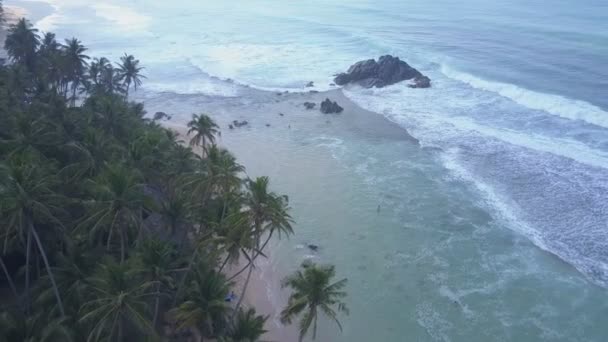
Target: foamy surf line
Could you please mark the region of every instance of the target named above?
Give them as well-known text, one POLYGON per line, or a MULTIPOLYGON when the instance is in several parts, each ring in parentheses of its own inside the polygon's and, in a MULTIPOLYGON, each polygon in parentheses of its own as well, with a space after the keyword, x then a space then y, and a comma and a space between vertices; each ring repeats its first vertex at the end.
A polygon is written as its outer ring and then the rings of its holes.
POLYGON ((455 70, 447 66, 441 65, 441 72, 449 78, 463 82, 475 88, 496 93, 530 109, 539 110, 571 120, 580 120, 601 127, 608 128, 608 113, 600 108, 584 101, 571 99, 557 95, 546 94, 533 91, 511 84, 489 81, 477 77, 466 73, 455 70))

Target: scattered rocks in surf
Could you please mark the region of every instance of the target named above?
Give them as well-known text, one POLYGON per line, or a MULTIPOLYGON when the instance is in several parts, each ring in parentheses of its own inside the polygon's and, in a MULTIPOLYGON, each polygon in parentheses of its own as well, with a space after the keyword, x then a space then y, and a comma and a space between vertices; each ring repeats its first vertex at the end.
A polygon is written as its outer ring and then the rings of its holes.
POLYGON ((321 112, 325 114, 340 113, 343 111, 343 108, 336 103, 338 102, 332 101, 328 98, 326 98, 322 103, 321 101, 321 106, 320 108, 321 112))
POLYGON ((303 103, 304 107, 308 110, 311 110, 315 108, 316 104, 312 102, 305 102, 303 103))
POLYGON ((378 60, 371 59, 357 62, 350 67, 347 72, 336 75, 334 82, 338 85, 344 85, 354 83, 366 88, 378 87, 378 88, 390 85, 406 80, 414 80, 410 87, 415 88, 427 88, 431 85, 430 79, 417 70, 398 58, 390 55, 380 56, 378 60))
POLYGON ((418 77, 414 78, 412 83, 408 84, 408 87, 413 88, 429 88, 431 85, 431 79, 426 76, 420 76, 422 77, 418 77))
POLYGON ((311 81, 307 83, 306 86, 307 87, 314 87, 314 83, 315 82, 311 81))
POLYGON ((234 126, 231 124, 230 123, 228 127, 230 127, 228 128, 232 130, 233 128, 234 130, 234 126))
POLYGON ((248 121, 244 120, 242 121, 234 120, 232 123, 234 127, 239 128, 237 127, 242 127, 248 125, 248 121))

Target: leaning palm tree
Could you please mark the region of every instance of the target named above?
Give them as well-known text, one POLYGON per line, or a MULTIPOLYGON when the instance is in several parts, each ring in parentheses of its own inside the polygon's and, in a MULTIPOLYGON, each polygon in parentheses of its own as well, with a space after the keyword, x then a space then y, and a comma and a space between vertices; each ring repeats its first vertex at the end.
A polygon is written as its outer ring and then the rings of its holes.
POLYGON ((9 240, 25 243, 25 251, 26 261, 25 270, 26 282, 25 286, 27 307, 29 308, 29 286, 32 249, 32 241, 36 246, 39 254, 43 260, 61 315, 65 316, 63 304, 47 255, 46 249, 38 231, 37 223, 41 221, 45 222, 47 227, 54 227, 63 228, 62 224, 54 214, 61 211, 60 206, 62 199, 53 189, 59 184, 57 178, 48 170, 37 163, 37 158, 25 155, 14 155, 7 165, 0 166, 0 211, 3 224, 3 235, 4 239, 3 254, 7 251, 9 240))
POLYGON ((263 250, 275 233, 280 237, 284 235, 288 236, 293 233, 292 220, 289 214, 288 200, 286 196, 280 196, 268 189, 269 181, 268 177, 259 177, 254 180, 248 180, 247 185, 247 191, 244 202, 245 206, 244 212, 248 215, 254 239, 254 245, 256 249, 251 251, 251 257, 247 266, 235 274, 231 279, 241 273, 248 267, 249 269, 237 307, 237 311, 241 304, 248 286, 256 258, 263 253, 263 250), (267 233, 268 234, 264 243, 261 243, 262 236, 267 233))
POLYGON ((255 309, 250 308, 246 311, 241 309, 237 314, 234 321, 231 324, 225 336, 220 339, 221 342, 258 342, 261 336, 268 332, 263 328, 268 318, 268 316, 257 315, 255 309))
POLYGON ((119 164, 110 164, 92 185, 94 200, 92 213, 76 228, 87 229, 90 239, 95 240, 105 236, 107 250, 110 250, 113 237, 117 237, 120 244, 120 261, 124 262, 129 243, 128 239, 131 231, 139 232, 142 220, 143 209, 146 200, 141 183, 141 177, 138 173, 119 164))
POLYGON ((230 307, 225 300, 230 290, 231 283, 226 281, 225 277, 220 273, 216 272, 207 265, 200 262, 188 287, 185 301, 169 311, 169 316, 172 317, 177 324, 179 329, 190 328, 197 334, 201 333, 205 336, 212 336, 221 328, 225 325, 230 307))
POLYGON ((91 324, 87 341, 113 340, 119 342, 123 342, 125 329, 127 325, 134 328, 143 335, 154 336, 155 332, 147 317, 148 307, 146 300, 147 295, 142 285, 134 275, 131 264, 118 264, 111 260, 102 263, 95 276, 91 278, 92 299, 84 303, 80 310, 81 317, 78 321, 82 324, 91 324))
POLYGON ((88 49, 83 46, 79 40, 75 38, 70 39, 66 39, 63 49, 65 59, 67 75, 67 79, 71 84, 72 95, 71 99, 72 105, 75 105, 76 99, 76 93, 79 87, 85 83, 85 72, 87 65, 88 56, 83 53, 88 49))
POLYGON ((327 317, 335 321, 342 332, 342 327, 337 317, 339 311, 348 314, 348 310, 342 300, 347 295, 343 290, 348 280, 344 279, 332 283, 335 273, 334 266, 321 266, 314 264, 303 264, 301 269, 283 280, 282 286, 291 288, 293 292, 289 297, 287 305, 281 313, 281 321, 290 325, 294 318, 300 316, 300 322, 299 331, 300 335, 299 339, 301 342, 312 324, 313 330, 312 340, 316 339, 317 327, 317 320, 320 312, 324 313, 327 317))
POLYGON ((177 252, 172 244, 168 242, 156 239, 147 239, 138 247, 135 270, 146 282, 144 285, 148 291, 152 290, 151 294, 154 296, 154 310, 153 314, 152 325, 156 328, 161 299, 167 292, 175 287, 174 274, 178 267, 180 259, 176 258, 177 252))
POLYGON ((205 156, 207 152, 207 143, 213 144, 215 141, 215 136, 220 134, 219 127, 208 115, 204 114, 196 115, 198 114, 193 114, 192 119, 187 125, 189 129, 187 133, 189 135, 194 133, 194 135, 190 141, 190 146, 200 146, 202 149, 202 155, 205 156))
POLYGON ((227 206, 227 201, 241 185, 243 181, 239 178, 239 174, 245 171, 244 167, 236 162, 236 159, 228 150, 212 145, 209 149, 206 162, 207 164, 209 180, 214 184, 214 189, 211 190, 223 199, 221 219, 222 221, 225 217, 227 206))
POLYGON ((147 78, 140 73, 144 68, 139 66, 139 60, 135 59, 133 55, 129 55, 125 54, 121 59, 121 63, 118 66, 119 79, 124 82, 126 89, 126 97, 128 98, 130 87, 132 83, 135 91, 138 89, 136 88, 142 84, 142 78, 147 78))
POLYGON ((34 71, 35 63, 36 51, 40 43, 37 29, 33 28, 32 24, 24 18, 22 18, 15 24, 10 26, 5 42, 4 47, 10 57, 13 61, 26 67, 30 71, 34 71))

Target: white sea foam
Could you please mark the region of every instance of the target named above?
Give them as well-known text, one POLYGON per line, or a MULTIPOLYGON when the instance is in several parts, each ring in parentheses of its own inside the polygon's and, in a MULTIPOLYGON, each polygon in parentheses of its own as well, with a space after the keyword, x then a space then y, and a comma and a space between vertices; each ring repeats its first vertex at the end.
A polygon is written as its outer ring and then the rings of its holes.
POLYGON ((148 26, 150 24, 151 18, 140 13, 128 7, 99 3, 92 5, 96 13, 96 15, 115 24, 117 28, 124 32, 128 32, 145 30, 148 26))
POLYGON ((608 128, 608 113, 600 108, 584 101, 572 99, 557 95, 546 94, 533 91, 511 84, 490 81, 453 69, 445 65, 441 65, 441 72, 448 77, 468 84, 475 88, 496 93, 504 97, 508 98, 521 105, 535 110, 539 110, 571 120, 581 120, 591 124, 603 127, 608 128))

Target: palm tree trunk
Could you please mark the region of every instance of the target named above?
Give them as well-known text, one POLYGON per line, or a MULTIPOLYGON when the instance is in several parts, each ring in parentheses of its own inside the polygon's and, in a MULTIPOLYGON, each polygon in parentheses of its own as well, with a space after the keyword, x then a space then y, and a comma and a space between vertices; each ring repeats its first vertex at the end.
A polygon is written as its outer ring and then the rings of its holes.
POLYGON ((273 231, 271 231, 268 237, 262 246, 257 252, 254 256, 252 253, 252 257, 253 256, 249 262, 249 263, 236 273, 229 278, 228 281, 229 281, 235 278, 240 274, 246 270, 248 266, 252 264, 262 252, 272 237, 273 231))
POLYGON ((123 323, 121 318, 119 318, 118 327, 118 342, 122 342, 123 340, 123 323))
POLYGON ((246 280, 243 286, 243 291, 242 289, 241 295, 237 304, 234 311, 233 315, 233 319, 234 317, 238 311, 241 305, 247 290, 251 276, 254 267, 253 260, 251 262, 246 280))
POLYGON ((156 290, 156 295, 154 312, 153 319, 153 327, 156 328, 157 324, 157 320, 159 308, 160 298, 160 281, 157 285, 156 290))
POLYGON ((19 297, 15 285, 11 276, 7 269, 5 264, 1 256, 0 257, 0 265, 6 277, 10 287, 14 295, 16 300, 18 301, 19 297))
POLYGON ((62 318, 65 317, 65 314, 62 301, 51 269, 50 265, 48 261, 47 256, 42 245, 38 234, 32 224, 30 222, 30 228, 38 246, 38 248, 43 259, 50 280, 52 284, 54 293, 59 307, 62 318))
POLYGON ((201 152, 203 157, 205 157, 206 153, 206 142, 204 134, 202 137, 202 152, 201 152))
POLYGON ((312 339, 314 340, 316 339, 317 327, 317 318, 316 309, 314 315, 313 335, 312 339))
POLYGON ((28 230, 26 246, 26 261, 25 268, 26 266, 25 273, 25 299, 26 311, 29 316, 30 308, 29 288, 30 282, 30 268, 31 246, 31 231, 29 228, 28 230))
POLYGON ((226 265, 229 259, 230 259, 230 255, 227 255, 224 261, 218 271, 218 273, 221 273, 223 269, 226 265))
POLYGON ((189 262, 188 267, 187 267, 178 287, 175 294, 173 305, 174 306, 176 305, 178 298, 185 284, 187 277, 190 272, 195 261, 196 257, 198 253, 198 249, 195 249, 189 262))
POLYGON ((120 238, 121 248, 121 264, 125 263, 124 262, 125 256, 125 247, 124 236, 124 232, 125 231, 121 230, 120 238))

